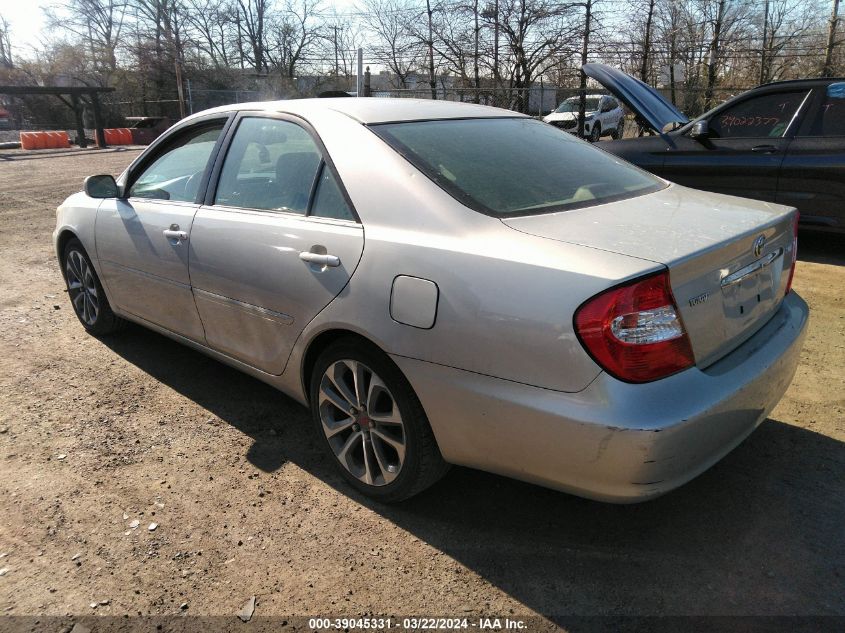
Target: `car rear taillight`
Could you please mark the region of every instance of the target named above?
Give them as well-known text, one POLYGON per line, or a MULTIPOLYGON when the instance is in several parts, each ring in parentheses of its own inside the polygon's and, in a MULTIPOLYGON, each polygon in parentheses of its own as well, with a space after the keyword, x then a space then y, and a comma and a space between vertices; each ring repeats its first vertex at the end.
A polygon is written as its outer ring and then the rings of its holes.
POLYGON ((608 290, 585 302, 576 312, 574 318, 576 333, 583 346, 603 369, 620 380, 637 383, 648 382, 676 373, 693 365, 694 359, 689 339, 683 325, 671 290, 668 271, 663 271, 608 290))
POLYGON ((798 240, 798 225, 800 216, 800 212, 796 211, 794 219, 793 230, 792 259, 791 265, 786 288, 785 293, 786 295, 790 292, 793 280, 797 260, 798 240))

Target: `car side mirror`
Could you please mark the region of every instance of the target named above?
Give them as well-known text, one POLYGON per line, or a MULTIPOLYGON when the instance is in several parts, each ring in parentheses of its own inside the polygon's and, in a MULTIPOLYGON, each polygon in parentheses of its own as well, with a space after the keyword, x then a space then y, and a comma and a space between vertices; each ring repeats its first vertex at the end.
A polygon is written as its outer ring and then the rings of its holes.
POLYGON ((698 140, 705 139, 709 137, 709 126, 707 120, 699 120, 694 123, 689 134, 691 138, 698 140))
POLYGON ((87 177, 84 182, 84 190, 87 195, 92 198, 102 199, 111 198, 118 198, 120 193, 119 188, 113 176, 109 175, 93 175, 87 177))

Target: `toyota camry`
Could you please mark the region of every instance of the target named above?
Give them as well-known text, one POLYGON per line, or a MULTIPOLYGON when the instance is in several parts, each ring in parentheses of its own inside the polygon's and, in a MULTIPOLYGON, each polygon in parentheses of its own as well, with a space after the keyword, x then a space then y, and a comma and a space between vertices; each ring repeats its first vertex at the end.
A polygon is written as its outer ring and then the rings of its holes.
POLYGON ((434 484, 452 464, 474 467, 612 503, 655 498, 703 472, 750 435, 777 403, 795 374, 809 309, 791 288, 797 249, 797 213, 793 208, 688 189, 658 178, 556 128, 513 112, 476 105, 423 100, 343 98, 242 104, 205 111, 180 121, 142 153, 117 180, 107 175, 92 176, 58 208, 54 240, 71 303, 83 327, 94 336, 108 335, 132 320, 267 382, 308 407, 325 454, 354 488, 382 502, 403 500, 434 484))

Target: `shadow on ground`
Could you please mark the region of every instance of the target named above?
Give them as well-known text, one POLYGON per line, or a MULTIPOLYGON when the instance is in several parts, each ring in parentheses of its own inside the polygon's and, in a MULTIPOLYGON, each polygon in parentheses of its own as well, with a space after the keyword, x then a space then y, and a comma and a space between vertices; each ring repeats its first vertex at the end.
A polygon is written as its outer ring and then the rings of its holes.
POLYGON ((829 437, 773 419, 767 420, 747 441, 714 468, 677 491, 652 502, 627 507, 602 504, 477 471, 456 467, 433 489, 400 505, 385 507, 359 496, 338 477, 314 440, 306 410, 272 388, 147 330, 136 327, 106 342, 116 353, 254 439, 247 457, 259 470, 274 471, 288 460, 450 556, 530 608, 553 618, 573 631, 589 631, 588 621, 567 619, 568 615, 605 614, 845 615, 845 493, 845 445, 829 437))
POLYGON ((845 265, 845 234, 828 233, 819 231, 800 231, 799 236, 799 244, 798 251, 799 260, 825 264, 845 265))

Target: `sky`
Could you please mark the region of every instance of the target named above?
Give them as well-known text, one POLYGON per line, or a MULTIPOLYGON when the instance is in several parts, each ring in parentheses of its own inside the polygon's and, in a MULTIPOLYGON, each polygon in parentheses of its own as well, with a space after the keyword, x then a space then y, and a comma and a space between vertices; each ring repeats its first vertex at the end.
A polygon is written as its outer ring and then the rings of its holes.
POLYGON ((24 55, 31 52, 30 43, 37 43, 44 26, 44 18, 42 8, 48 4, 43 0, 0 0, 0 14, 9 24, 11 40, 14 54, 24 55))

